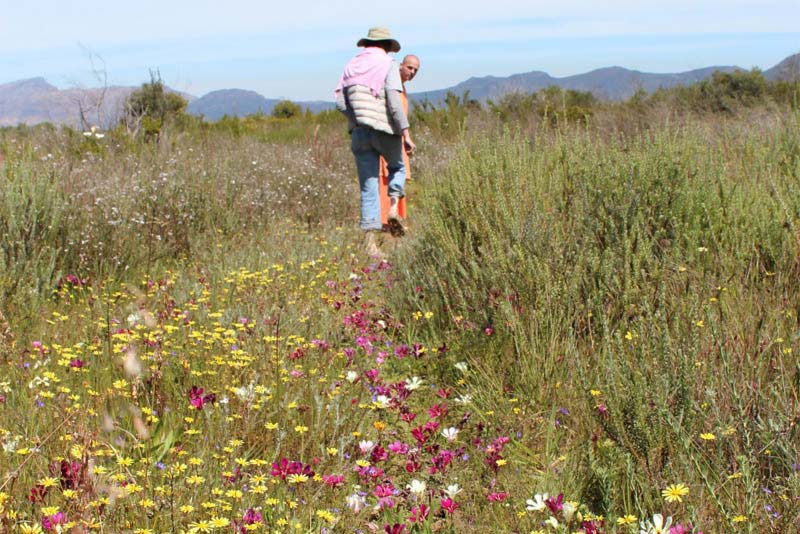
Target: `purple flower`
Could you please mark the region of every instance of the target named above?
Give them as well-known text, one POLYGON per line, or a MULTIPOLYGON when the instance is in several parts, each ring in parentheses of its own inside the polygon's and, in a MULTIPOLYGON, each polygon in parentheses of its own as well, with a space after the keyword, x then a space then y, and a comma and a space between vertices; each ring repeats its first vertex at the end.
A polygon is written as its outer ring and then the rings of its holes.
POLYGON ((68 522, 66 515, 62 512, 58 512, 58 513, 48 516, 42 518, 42 525, 44 529, 48 531, 52 530, 56 530, 57 527, 64 524, 68 522))
POLYGON ((257 511, 251 508, 244 513, 243 522, 248 525, 263 521, 262 515, 257 511))

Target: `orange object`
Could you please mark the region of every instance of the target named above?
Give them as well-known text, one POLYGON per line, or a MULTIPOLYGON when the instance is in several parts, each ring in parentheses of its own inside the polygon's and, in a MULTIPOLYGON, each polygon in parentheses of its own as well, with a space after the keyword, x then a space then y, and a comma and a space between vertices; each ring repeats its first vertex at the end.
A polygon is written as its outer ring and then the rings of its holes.
MULTIPOLYGON (((388 194, 389 176, 387 165, 383 157, 380 158, 379 193, 381 209, 381 220, 383 225, 388 225, 388 213, 390 206, 390 199, 388 194)), ((405 220, 406 216, 406 198, 404 197, 399 200, 398 209, 398 215, 405 220)), ((410 178, 410 166, 408 154, 404 151, 403 156, 406 174, 406 183, 410 178)), ((404 90, 401 94, 401 99, 406 115, 408 115, 408 99, 404 90)))

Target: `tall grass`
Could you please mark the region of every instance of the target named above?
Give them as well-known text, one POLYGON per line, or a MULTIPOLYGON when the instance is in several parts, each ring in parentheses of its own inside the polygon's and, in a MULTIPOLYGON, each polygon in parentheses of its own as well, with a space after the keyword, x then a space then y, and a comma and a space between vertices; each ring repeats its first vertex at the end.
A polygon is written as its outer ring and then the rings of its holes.
POLYGON ((466 138, 445 173, 429 178, 422 190, 420 230, 397 262, 406 289, 403 305, 418 305, 418 292, 425 292, 425 305, 441 311, 434 335, 460 332, 457 350, 467 355, 484 380, 476 392, 487 406, 498 406, 510 397, 522 398, 545 419, 530 429, 529 439, 519 451, 524 466, 541 465, 543 470, 520 475, 552 492, 570 486, 602 512, 623 507, 639 517, 658 506, 661 488, 680 481, 698 489, 692 512, 704 524, 727 525, 737 515, 749 516, 756 531, 790 529, 798 512, 797 503, 775 497, 795 494, 797 483, 800 368, 797 363, 798 240, 800 160, 799 115, 793 114, 759 124, 736 121, 665 126, 631 137, 601 137, 590 129, 540 130, 528 135, 512 131, 466 138), (571 415, 561 417, 560 447, 549 447, 554 413, 565 406, 571 415), (779 519, 763 511, 781 510, 779 519))
POLYGON ((298 142, 284 144, 251 138, 240 139, 226 131, 165 131, 159 144, 131 141, 122 130, 108 132, 103 139, 87 137, 66 128, 59 131, 41 129, 18 134, 7 128, 0 147, 6 158, 0 176, 0 226, 3 236, 3 255, 0 262, 0 292, 7 307, 24 322, 36 313, 29 300, 31 295, 48 298, 58 279, 71 273, 81 277, 139 277, 183 260, 209 256, 218 245, 241 248, 242 242, 262 245, 290 223, 300 223, 307 228, 336 226, 352 218, 356 184, 344 162, 349 156, 341 131, 320 136, 312 125, 298 142), (341 142, 333 146, 330 136, 341 142))

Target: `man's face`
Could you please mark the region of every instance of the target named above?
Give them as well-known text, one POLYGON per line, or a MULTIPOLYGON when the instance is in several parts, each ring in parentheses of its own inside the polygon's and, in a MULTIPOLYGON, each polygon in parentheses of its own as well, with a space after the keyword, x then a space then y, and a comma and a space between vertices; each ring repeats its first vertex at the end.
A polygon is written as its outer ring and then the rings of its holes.
POLYGON ((409 81, 413 79, 417 73, 419 69, 419 60, 413 57, 411 58, 405 58, 399 67, 401 78, 404 83, 409 81))

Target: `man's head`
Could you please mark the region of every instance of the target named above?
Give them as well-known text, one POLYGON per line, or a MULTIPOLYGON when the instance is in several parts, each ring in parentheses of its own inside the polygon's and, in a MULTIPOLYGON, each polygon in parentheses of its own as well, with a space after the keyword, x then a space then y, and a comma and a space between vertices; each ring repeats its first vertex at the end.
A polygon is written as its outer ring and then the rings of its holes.
POLYGON ((420 61, 417 56, 409 54, 405 56, 399 68, 401 78, 404 83, 412 80, 417 73, 420 67, 420 61))

